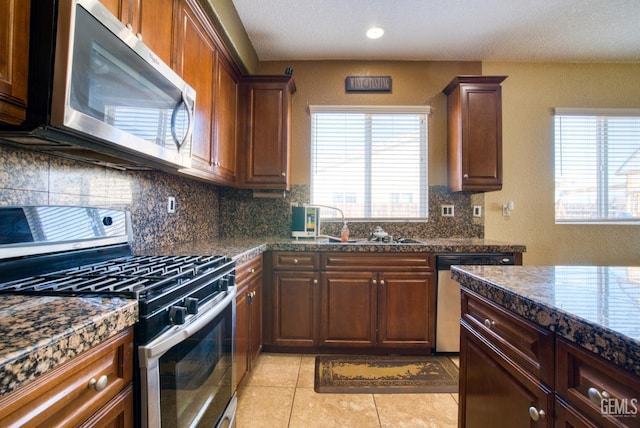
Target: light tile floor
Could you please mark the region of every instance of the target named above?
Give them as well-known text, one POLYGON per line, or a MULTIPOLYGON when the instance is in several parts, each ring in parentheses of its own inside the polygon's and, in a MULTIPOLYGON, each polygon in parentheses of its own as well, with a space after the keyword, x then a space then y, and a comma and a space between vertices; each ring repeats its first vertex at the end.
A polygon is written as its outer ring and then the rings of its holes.
MULTIPOLYGON (((314 391, 314 369, 315 355, 262 353, 245 385, 240 391, 236 420, 236 428, 312 428, 349 427, 360 428, 375 427, 380 428, 395 427, 457 427, 458 393, 428 394, 319 394, 314 391)), ((451 359, 458 365, 458 358, 451 359)))

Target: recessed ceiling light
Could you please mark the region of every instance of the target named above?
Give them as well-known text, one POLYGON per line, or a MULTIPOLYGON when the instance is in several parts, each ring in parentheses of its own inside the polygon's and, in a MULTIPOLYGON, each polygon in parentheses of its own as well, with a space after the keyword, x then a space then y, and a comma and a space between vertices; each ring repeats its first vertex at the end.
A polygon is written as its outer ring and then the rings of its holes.
POLYGON ((366 34, 368 38, 373 39, 377 39, 383 36, 385 30, 379 27, 373 27, 368 30, 366 34))

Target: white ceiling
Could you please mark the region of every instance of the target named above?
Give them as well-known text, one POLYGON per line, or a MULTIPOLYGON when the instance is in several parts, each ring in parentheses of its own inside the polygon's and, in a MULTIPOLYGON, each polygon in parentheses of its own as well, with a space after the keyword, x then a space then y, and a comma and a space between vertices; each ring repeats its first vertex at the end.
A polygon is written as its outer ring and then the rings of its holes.
POLYGON ((339 59, 497 61, 640 62, 640 0, 232 0, 261 61, 339 59), (380 40, 368 40, 364 33, 373 25, 384 27, 385 35, 380 40))

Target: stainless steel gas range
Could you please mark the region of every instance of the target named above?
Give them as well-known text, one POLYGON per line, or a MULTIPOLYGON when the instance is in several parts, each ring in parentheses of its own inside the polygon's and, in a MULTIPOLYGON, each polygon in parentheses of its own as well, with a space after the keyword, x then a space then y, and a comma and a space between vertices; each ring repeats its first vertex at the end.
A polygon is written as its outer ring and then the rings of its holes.
POLYGON ((124 211, 85 207, 32 206, 28 207, 0 207, 0 293, 28 295, 111 295, 137 299, 139 307, 139 321, 135 326, 136 366, 139 370, 134 377, 137 403, 136 424, 144 427, 233 426, 237 400, 232 366, 235 336, 235 262, 224 256, 171 256, 133 255, 131 248, 131 222, 129 213, 124 211))

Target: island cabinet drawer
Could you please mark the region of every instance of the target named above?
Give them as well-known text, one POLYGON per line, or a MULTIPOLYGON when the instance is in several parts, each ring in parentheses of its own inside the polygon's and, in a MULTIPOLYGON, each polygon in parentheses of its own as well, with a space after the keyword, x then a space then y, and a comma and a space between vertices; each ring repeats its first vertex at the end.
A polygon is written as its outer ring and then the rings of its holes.
POLYGON ((318 270, 319 266, 319 257, 318 253, 312 252, 274 252, 272 255, 272 261, 273 269, 278 270, 318 270))
POLYGON ((468 324, 491 344, 514 361, 551 387, 554 385, 554 337, 552 332, 542 329, 529 321, 500 307, 481 296, 462 287, 462 317, 468 324))
POLYGON ((116 335, 99 345, 43 375, 32 382, 0 399, 0 426, 77 427, 89 421, 103 422, 108 419, 120 421, 121 426, 133 426, 132 406, 133 396, 130 389, 133 373, 133 327, 116 335))
POLYGON ((426 271, 434 271, 435 262, 435 258, 434 254, 428 253, 350 253, 340 252, 330 253, 322 253, 321 269, 328 271, 353 271, 357 270, 376 271, 401 271, 406 272, 417 271, 421 272, 426 271))
POLYGON ((556 390, 558 394, 568 401, 571 406, 582 412, 594 421, 597 426, 612 427, 640 427, 640 377, 623 369, 591 352, 560 338, 556 338, 556 390))

